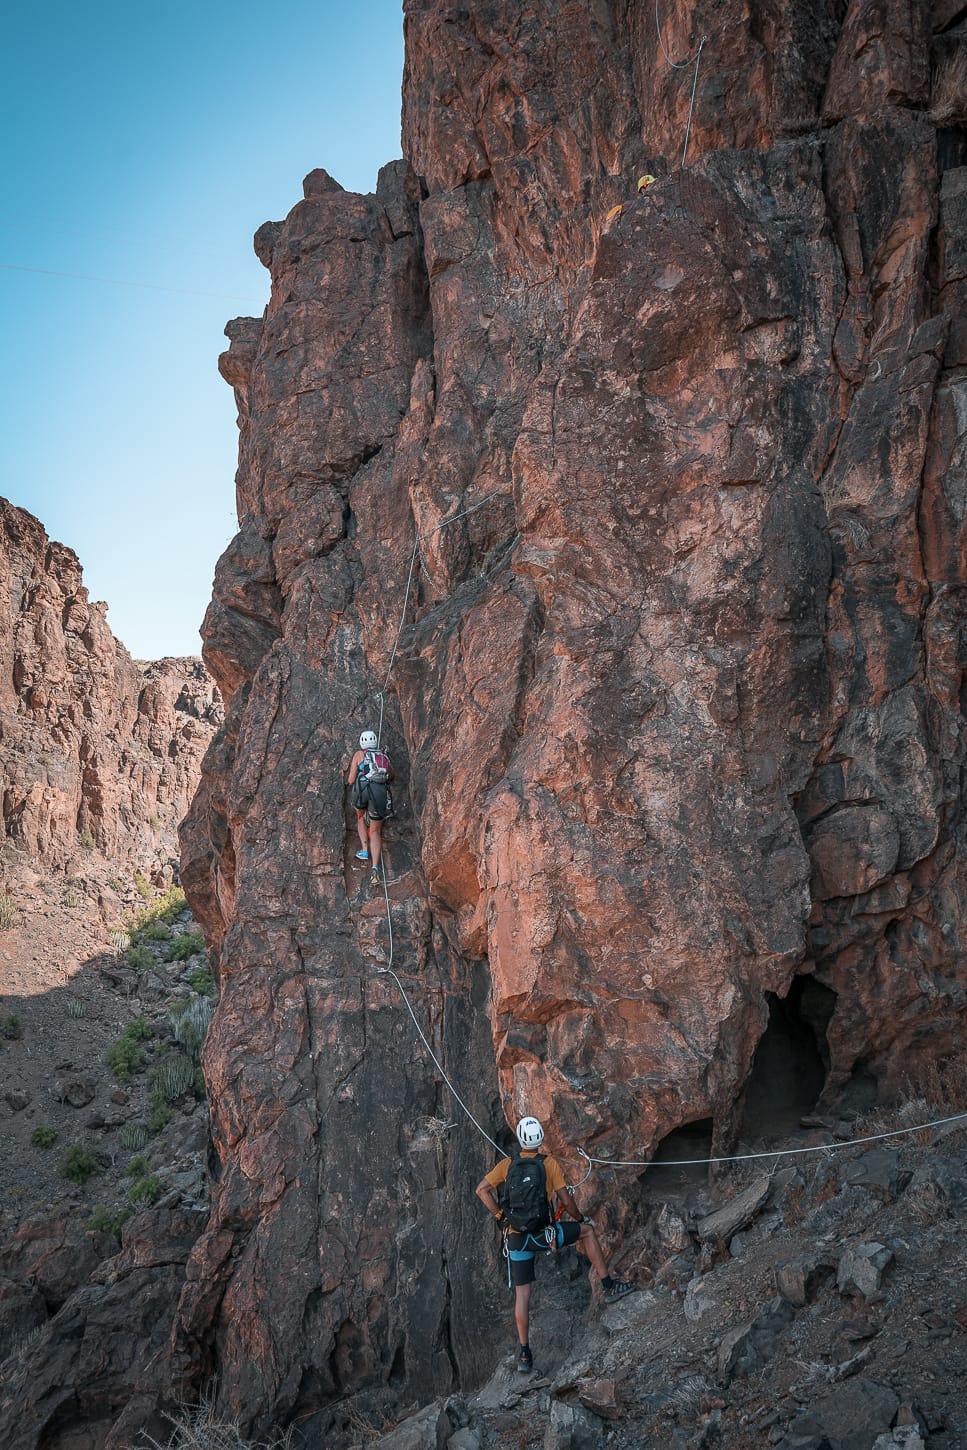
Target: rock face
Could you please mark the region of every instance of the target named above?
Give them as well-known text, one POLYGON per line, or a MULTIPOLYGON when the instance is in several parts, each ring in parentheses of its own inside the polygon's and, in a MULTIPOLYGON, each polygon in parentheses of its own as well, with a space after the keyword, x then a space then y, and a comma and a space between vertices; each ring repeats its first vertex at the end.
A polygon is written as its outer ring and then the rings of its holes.
MULTIPOLYGON (((221 366, 240 407, 239 533, 218 565, 204 656, 230 706, 183 834, 185 887, 219 959, 222 996, 206 1052, 220 1170, 210 1227, 190 1260, 176 1341, 186 1375, 217 1367, 221 1402, 249 1423, 307 1416, 360 1389, 429 1395, 478 1378, 493 1356, 477 1327, 491 1311, 472 1188, 489 1155, 428 1064, 392 978, 384 900, 360 887, 342 779, 357 734, 380 718, 403 810, 387 832, 394 961, 424 1031, 491 1135, 525 1109, 546 1121, 552 1150, 641 1159, 678 1126, 712 1118, 715 1147, 730 1143, 770 1002, 811 976, 830 1010, 812 1018, 831 1096, 862 1071, 886 1088, 957 1045, 964 1004, 964 511, 967 368, 967 135, 930 94, 931 63, 965 45, 962 7, 936 6, 938 37, 916 0, 685 4, 661 36, 673 61, 702 46, 686 170, 679 170, 695 70, 667 66, 649 7, 411 3, 405 6, 404 153, 365 198, 314 171, 294 212, 255 237, 273 284, 265 319, 232 321, 221 366), (646 169, 659 180, 639 198, 634 181, 646 169)), ((635 1205, 616 1184, 613 1223, 635 1205)))
POLYGON ((50 541, 38 520, 0 498, 0 776, 2 787, 0 830, 5 874, 15 875, 18 864, 54 871, 76 867, 86 850, 95 850, 129 870, 159 877, 176 850, 176 831, 198 779, 201 758, 222 715, 212 684, 198 659, 168 659, 145 664, 134 662, 106 625, 104 604, 89 602, 76 555, 67 547, 50 541))

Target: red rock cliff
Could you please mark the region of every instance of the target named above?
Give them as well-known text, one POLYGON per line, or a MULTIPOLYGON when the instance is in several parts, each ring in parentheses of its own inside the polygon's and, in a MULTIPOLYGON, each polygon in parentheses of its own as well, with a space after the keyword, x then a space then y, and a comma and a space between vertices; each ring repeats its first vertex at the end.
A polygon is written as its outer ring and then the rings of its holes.
POLYGON ((133 661, 105 623, 106 605, 89 601, 77 556, 67 547, 50 541, 38 520, 0 498, 0 800, 4 874, 12 879, 23 869, 53 871, 73 869, 94 849, 124 870, 162 879, 177 851, 177 828, 197 784, 201 758, 222 715, 210 680, 198 659, 167 659, 146 664, 133 661))
POLYGON ((802 977, 822 996, 829 1094, 862 1068, 883 1086, 953 1044, 964 1004, 964 457, 967 404, 967 107, 937 94, 943 63, 964 46, 965 7, 904 1, 699 0, 674 7, 661 38, 676 62, 702 46, 686 171, 679 169, 695 71, 666 64, 649 6, 481 3, 407 2, 404 152, 364 198, 315 171, 291 215, 255 237, 273 286, 264 320, 236 319, 220 368, 239 400, 239 534, 218 565, 204 655, 230 705, 183 838, 191 906, 218 944, 223 994, 206 1052, 220 1170, 211 1225, 190 1266, 178 1339, 189 1362, 217 1365, 223 1403, 263 1424, 386 1381, 431 1395, 482 1369, 479 1227, 469 1195, 488 1153, 433 1075, 393 985, 374 971, 389 954, 383 902, 360 889, 342 778, 357 733, 377 719, 417 530, 423 543, 383 724, 405 809, 387 833, 395 956, 419 1017, 490 1132, 525 1108, 548 1122, 552 1144, 640 1158, 680 1124, 713 1118, 718 1145, 732 1137, 769 1005, 802 977), (647 169, 659 180, 639 198, 634 181, 647 169))

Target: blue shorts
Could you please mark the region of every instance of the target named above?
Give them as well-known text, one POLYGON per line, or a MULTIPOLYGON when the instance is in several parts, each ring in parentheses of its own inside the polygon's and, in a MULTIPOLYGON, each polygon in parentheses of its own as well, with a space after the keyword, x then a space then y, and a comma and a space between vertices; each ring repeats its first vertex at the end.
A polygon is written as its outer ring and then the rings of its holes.
POLYGON ((550 1243, 544 1230, 532 1235, 509 1230, 505 1238, 505 1251, 508 1267, 508 1285, 515 1287, 527 1285, 535 1280, 536 1255, 573 1245, 580 1236, 582 1224, 570 1220, 566 1222, 560 1221, 551 1226, 552 1237, 550 1243))

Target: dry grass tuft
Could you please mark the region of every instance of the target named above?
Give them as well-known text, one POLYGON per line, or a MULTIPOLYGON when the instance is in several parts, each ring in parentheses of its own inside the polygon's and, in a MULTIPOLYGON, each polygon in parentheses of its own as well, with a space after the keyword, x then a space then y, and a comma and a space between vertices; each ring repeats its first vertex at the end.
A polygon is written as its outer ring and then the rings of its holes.
POLYGON ((937 126, 948 126, 961 125, 967 122, 967 47, 960 47, 942 60, 934 73, 929 114, 931 122, 937 126))
POLYGON ((14 925, 16 918, 16 907, 14 899, 9 893, 0 892, 0 929, 8 929, 14 925))
POLYGON ((904 1208, 915 1224, 921 1227, 927 1227, 945 1218, 948 1214, 948 1205, 934 1183, 927 1181, 915 1183, 907 1190, 903 1200, 904 1208))
POLYGON ((220 1417, 215 1410, 213 1392, 197 1406, 185 1406, 175 1413, 166 1415, 173 1428, 168 1440, 160 1443, 147 1435, 142 1444, 152 1450, 293 1450, 292 1430, 270 1441, 253 1441, 242 1435, 237 1421, 220 1417))
POLYGON ((429 1116, 421 1120, 420 1125, 428 1137, 439 1139, 443 1139, 456 1124, 451 1121, 447 1121, 434 1116, 429 1116))
POLYGON ((788 1227, 794 1227, 801 1223, 805 1214, 805 1186, 791 1185, 786 1192, 786 1204, 784 1218, 784 1224, 788 1227))
MULTIPOLYGON (((942 1059, 928 1063, 915 1075, 905 1079, 903 1085, 903 1104, 900 1112, 907 1115, 906 1121, 913 1125, 920 1120, 956 1113, 965 1109, 965 1082, 967 1078, 967 1050, 961 1050, 942 1059)), ((906 1126, 903 1121, 897 1126, 906 1126)))
POLYGON ((835 1175, 831 1173, 823 1181, 815 1192, 813 1198, 813 1208, 817 1208, 836 1197, 840 1190, 840 1184, 835 1175))
POLYGON ((704 1377, 696 1375, 687 1375, 676 1382, 670 1391, 666 1403, 682 1411, 695 1410, 707 1403, 714 1394, 713 1387, 704 1377))

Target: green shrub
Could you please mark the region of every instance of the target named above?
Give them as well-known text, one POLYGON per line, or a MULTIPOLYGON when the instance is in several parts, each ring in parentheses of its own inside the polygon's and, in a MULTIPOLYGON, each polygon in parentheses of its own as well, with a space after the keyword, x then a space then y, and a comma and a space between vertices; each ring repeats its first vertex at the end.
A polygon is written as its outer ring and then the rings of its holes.
POLYGON ((169 941, 172 935, 170 927, 160 920, 149 922, 146 926, 135 933, 134 940, 138 942, 169 941))
POLYGON ((164 1101, 154 1102, 147 1120, 147 1126, 149 1131, 154 1134, 160 1133, 172 1119, 172 1111, 164 1101))
POLYGON ((65 1005, 66 1014, 72 1019, 77 1020, 84 1018, 87 1012, 87 1005, 84 1000, 73 996, 68 996, 65 1005))
POLYGON ((122 1147, 131 1152, 141 1149, 147 1143, 149 1135, 146 1128, 141 1124, 130 1123, 124 1126, 119 1133, 119 1140, 122 1147))
POLYGON ((81 847, 86 850, 92 850, 95 845, 95 840, 92 831, 86 827, 78 833, 78 840, 81 847))
POLYGON ((199 966, 192 969, 188 975, 188 980, 194 991, 205 997, 213 997, 215 993, 215 984, 211 972, 207 966, 199 966))
POLYGON ((129 966, 139 971, 155 967, 155 959, 149 948, 143 945, 133 945, 127 950, 126 959, 129 966))
POLYGON ((32 1145, 43 1149, 48 1149, 55 1143, 59 1135, 57 1130, 48 1125, 39 1125, 32 1130, 31 1139, 32 1145))
POLYGON ((123 1035, 109 1048, 106 1057, 106 1062, 116 1081, 120 1084, 126 1083, 134 1072, 138 1071, 144 1066, 144 1055, 139 1045, 123 1035))
POLYGON ((23 1038, 24 1032, 22 1020, 17 1014, 11 1012, 0 1018, 0 1037, 9 1040, 18 1040, 23 1038))
POLYGON ((163 1184, 156 1174, 138 1179, 128 1190, 128 1200, 134 1204, 154 1204, 160 1196, 163 1190, 163 1184))
POLYGON ((66 1150, 61 1161, 61 1174, 68 1179, 83 1185, 89 1178, 100 1173, 100 1166, 93 1152, 83 1144, 75 1143, 66 1150))
POLYGON ((140 872, 136 872, 134 876, 134 881, 135 889, 142 898, 146 900, 151 896, 151 889, 150 884, 145 876, 140 872))
POLYGON ((131 1020, 121 1035, 110 1047, 106 1056, 107 1064, 116 1080, 122 1084, 128 1081, 132 1073, 139 1071, 144 1065, 144 1054, 140 1044, 149 1040, 153 1035, 151 1025, 143 1017, 136 1017, 131 1020))
POLYGON ((124 1207, 113 1212, 100 1205, 85 1226, 88 1231, 99 1232, 108 1232, 120 1238, 120 1229, 131 1215, 131 1209, 124 1207))
POLYGON ((203 934, 199 931, 190 931, 182 934, 175 938, 166 952, 166 961, 171 962, 179 962, 204 952, 205 948, 203 934))
POLYGON ((135 913, 129 923, 134 930, 142 930, 153 921, 160 920, 170 923, 187 909, 187 901, 183 890, 177 886, 172 886, 168 891, 135 913))
POLYGON ((0 892, 0 929, 8 929, 13 925, 16 918, 16 910, 14 898, 6 892, 0 892))
POLYGON ((134 1072, 140 1071, 144 1064, 144 1053, 139 1043, 122 1034, 111 1046, 106 1055, 106 1062, 116 1081, 120 1084, 126 1083, 134 1072))
POLYGON ((147 1170, 147 1162, 143 1155, 137 1154, 130 1159, 125 1172, 126 1176, 134 1178, 145 1177, 147 1170))

